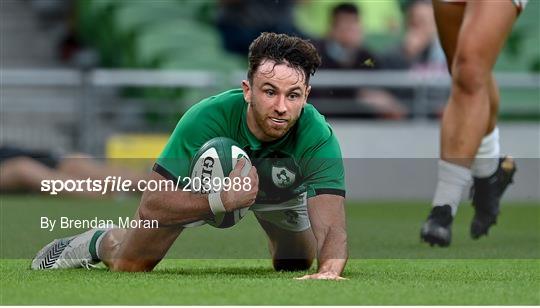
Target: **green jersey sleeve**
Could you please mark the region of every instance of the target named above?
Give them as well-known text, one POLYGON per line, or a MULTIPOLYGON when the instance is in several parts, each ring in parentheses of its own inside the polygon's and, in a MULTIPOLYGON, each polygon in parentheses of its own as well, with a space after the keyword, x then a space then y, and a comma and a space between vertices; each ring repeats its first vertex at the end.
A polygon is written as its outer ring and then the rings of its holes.
POLYGON ((339 195, 345 197, 345 176, 342 156, 338 140, 330 129, 330 136, 323 141, 316 147, 307 152, 303 160, 305 177, 305 181, 307 188, 307 198, 322 194, 330 194, 339 195))

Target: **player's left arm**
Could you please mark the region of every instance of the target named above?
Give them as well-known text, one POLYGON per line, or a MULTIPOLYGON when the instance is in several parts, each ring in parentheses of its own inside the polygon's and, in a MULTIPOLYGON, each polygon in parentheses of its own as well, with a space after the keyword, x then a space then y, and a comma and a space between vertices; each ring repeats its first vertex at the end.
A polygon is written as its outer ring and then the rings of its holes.
POLYGON ((346 224, 344 205, 346 192, 344 165, 339 143, 329 126, 320 126, 312 128, 319 139, 314 142, 315 146, 304 153, 304 159, 300 160, 305 177, 305 182, 307 186, 307 201, 308 213, 312 229, 316 239, 317 243, 318 273, 304 276, 299 279, 345 279, 341 276, 348 258, 346 224))
POLYGON ((304 276, 298 279, 328 279, 339 280, 344 279, 341 275, 347 262, 348 256, 346 224, 344 205, 344 197, 338 195, 326 194, 321 194, 308 199, 308 211, 312 228, 317 241, 318 268, 318 272, 314 274, 304 276))

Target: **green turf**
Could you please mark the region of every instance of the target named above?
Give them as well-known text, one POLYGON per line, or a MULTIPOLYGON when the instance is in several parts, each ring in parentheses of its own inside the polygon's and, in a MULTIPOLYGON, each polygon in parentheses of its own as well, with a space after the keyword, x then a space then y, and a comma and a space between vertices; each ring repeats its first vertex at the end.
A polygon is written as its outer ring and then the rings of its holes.
POLYGON ((539 261, 505 260, 351 260, 346 271, 347 281, 300 281, 292 280, 299 274, 285 273, 276 273, 270 270, 268 262, 256 260, 166 260, 152 273, 112 273, 105 270, 73 270, 38 272, 27 269, 28 261, 2 261, 2 304, 49 304, 53 305, 96 304, 173 304, 180 305, 203 304, 209 305, 250 304, 285 304, 294 305, 341 304, 362 305, 366 304, 407 305, 437 304, 472 305, 496 304, 501 305, 519 304, 536 305, 540 304, 539 286, 539 261))
POLYGON ((83 230, 57 230, 50 232, 39 228, 40 217, 107 218, 131 216, 139 201, 133 199, 101 201, 50 197, 0 196, 0 233, 1 273, 0 304, 223 304, 309 304, 402 304, 451 304, 455 305, 512 304, 540 304, 540 209, 537 202, 504 204, 500 221, 487 238, 475 241, 468 237, 468 226, 472 213, 470 206, 462 206, 454 224, 454 238, 451 247, 445 249, 429 247, 420 243, 418 237, 419 228, 428 211, 427 202, 379 202, 347 203, 350 260, 345 271, 346 281, 296 281, 291 279, 299 274, 272 272, 268 258, 265 237, 251 214, 235 227, 225 230, 203 227, 185 231, 172 248, 167 257, 152 273, 111 273, 104 269, 52 271, 42 272, 28 270, 29 261, 37 250, 53 238, 77 233, 83 230))

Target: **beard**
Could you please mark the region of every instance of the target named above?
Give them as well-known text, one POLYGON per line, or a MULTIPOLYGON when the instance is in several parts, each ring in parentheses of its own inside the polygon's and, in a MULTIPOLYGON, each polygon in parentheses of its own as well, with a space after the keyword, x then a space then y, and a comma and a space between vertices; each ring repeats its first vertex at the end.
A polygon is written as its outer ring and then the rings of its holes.
POLYGON ((252 110, 253 116, 256 124, 261 131, 272 141, 276 140, 284 136, 296 123, 298 119, 298 115, 292 119, 290 115, 286 117, 287 121, 285 125, 279 125, 274 123, 269 117, 282 118, 282 116, 271 114, 266 114, 258 108, 259 104, 258 104, 252 95, 250 106, 252 110))

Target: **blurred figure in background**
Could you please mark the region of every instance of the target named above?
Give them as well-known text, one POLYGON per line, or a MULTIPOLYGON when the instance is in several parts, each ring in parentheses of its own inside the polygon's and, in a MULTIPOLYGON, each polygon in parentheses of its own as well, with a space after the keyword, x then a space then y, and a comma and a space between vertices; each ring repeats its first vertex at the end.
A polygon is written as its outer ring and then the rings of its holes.
POLYGON ((91 52, 78 36, 77 31, 77 1, 55 0, 30 0, 28 3, 35 14, 40 25, 41 31, 46 31, 48 37, 54 41, 56 58, 63 63, 71 65, 88 67, 97 64, 97 60, 96 55, 91 52))
POLYGON ((446 69, 446 62, 444 53, 438 41, 436 25, 433 14, 433 8, 431 0, 412 0, 406 7, 406 12, 405 31, 404 38, 396 48, 385 56, 384 63, 385 68, 394 69, 432 70, 437 71, 442 71, 446 69))
MULTIPOLYGON (((322 59, 321 69, 334 70, 374 70, 381 69, 377 57, 363 45, 364 41, 364 34, 359 21, 361 14, 357 7, 351 3, 343 3, 336 5, 332 11, 330 27, 327 38, 316 43, 318 49, 322 59)), ((369 117, 379 117, 397 119, 405 117, 407 113, 406 108, 395 99, 390 93, 380 89, 352 88, 328 89, 317 87, 311 91, 311 97, 315 99, 325 99, 334 101, 345 100, 358 103, 363 108, 367 109, 365 115, 369 117)))
POLYGON ((295 26, 293 18, 293 10, 296 0, 290 0, 270 1, 250 0, 219 0, 217 25, 221 35, 224 47, 228 51, 243 56, 247 55, 250 43, 263 32, 273 32, 299 36, 303 36, 295 26))
MULTIPOLYGON (((363 12, 363 17, 359 22, 359 26, 363 28, 368 36, 373 35, 386 35, 399 34, 401 25, 402 13, 399 4, 397 0, 386 0, 382 1, 364 0, 352 0, 348 2, 356 6, 359 10, 363 12)), ((294 9, 294 14, 295 22, 302 32, 307 34, 314 38, 320 39, 326 35, 330 22, 332 9, 340 2, 336 1, 303 0, 297 2, 294 9)))
MULTIPOLYGON (((42 187, 42 180, 84 180, 89 179, 102 181, 109 177, 115 176, 117 179, 130 180, 133 185, 129 187, 129 191, 137 190, 137 182, 148 178, 145 174, 135 171, 111 166, 104 164, 85 154, 77 153, 62 155, 48 151, 40 151, 24 149, 19 147, 7 146, 0 146, 0 192, 40 192, 42 187)), ((61 192, 71 195, 87 197, 99 197, 103 196, 101 191, 91 191, 84 189, 84 191, 61 192)), ((110 191, 106 195, 111 195, 110 191)))
MULTIPOLYGON (((433 13, 433 8, 431 0, 411 0, 405 6, 406 13, 405 30, 402 40, 389 52, 383 55, 381 60, 385 69, 394 70, 407 70, 424 74, 442 74, 446 72, 446 61, 444 53, 439 43, 435 21, 433 13)), ((435 117, 439 117, 441 113, 448 96, 448 90, 444 88, 428 88, 423 92, 424 98, 418 95, 418 89, 410 88, 391 89, 391 92, 416 115, 426 115, 435 117)))

